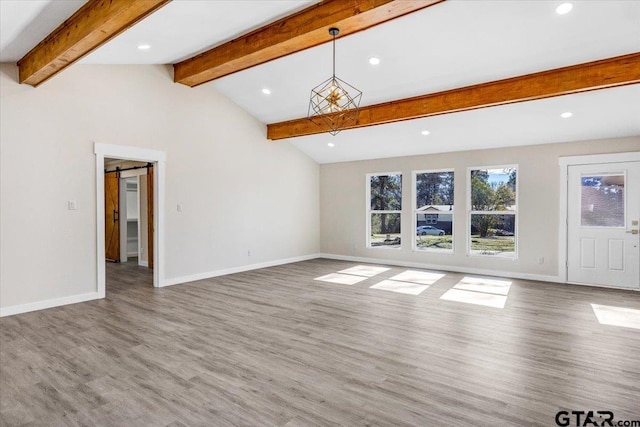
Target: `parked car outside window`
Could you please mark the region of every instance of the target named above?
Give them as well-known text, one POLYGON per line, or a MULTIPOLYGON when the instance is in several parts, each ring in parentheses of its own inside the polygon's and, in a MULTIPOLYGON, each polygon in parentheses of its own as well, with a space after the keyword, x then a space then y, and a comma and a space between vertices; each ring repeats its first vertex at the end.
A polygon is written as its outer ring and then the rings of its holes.
POLYGON ((418 226, 416 230, 416 234, 421 236, 428 235, 436 235, 441 236, 445 235, 445 231, 432 226, 418 226))

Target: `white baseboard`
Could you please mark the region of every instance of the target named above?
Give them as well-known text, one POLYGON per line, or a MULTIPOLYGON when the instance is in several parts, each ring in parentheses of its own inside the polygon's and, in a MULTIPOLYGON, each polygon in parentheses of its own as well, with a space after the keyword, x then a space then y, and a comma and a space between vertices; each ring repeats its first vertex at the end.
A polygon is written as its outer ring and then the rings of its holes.
MULTIPOLYGON (((269 267, 321 258, 354 262, 383 264, 404 267, 427 269, 512 278, 560 283, 566 283, 557 276, 542 275, 527 273, 522 273, 473 268, 402 261, 375 258, 350 256, 333 254, 319 253, 241 266, 174 278, 165 279, 160 287, 170 286, 221 276, 269 267)), ((98 292, 82 294, 49 300, 8 307, 0 308, 0 317, 8 316, 70 304, 93 300, 101 298, 98 292)), ((148 266, 148 262, 138 261, 140 266, 148 266)))
POLYGON ((576 282, 567 281, 566 283, 572 285, 582 286, 587 287, 598 287, 611 289, 629 291, 640 292, 640 288, 623 287, 619 286, 614 286, 598 284, 592 284, 576 282))
POLYGON ((166 279, 161 283, 160 287, 164 287, 186 283, 210 278, 243 272, 286 264, 314 259, 321 257, 320 253, 307 255, 270 261, 225 269, 201 273, 192 275, 166 279))
POLYGON ((139 259, 138 264, 139 266, 148 267, 148 262, 146 261, 140 261, 139 259))
POLYGON ((47 300, 1 308, 0 309, 0 317, 9 316, 24 313, 40 310, 66 305, 89 301, 102 298, 101 297, 98 292, 93 292, 89 293, 47 300))
POLYGON ((455 266, 423 263, 402 261, 364 257, 360 257, 322 253, 318 257, 329 259, 356 262, 383 264, 404 267, 428 269, 453 272, 483 275, 519 279, 560 283, 566 283, 557 276, 543 275, 535 274, 493 270, 494 269, 483 269, 455 266))

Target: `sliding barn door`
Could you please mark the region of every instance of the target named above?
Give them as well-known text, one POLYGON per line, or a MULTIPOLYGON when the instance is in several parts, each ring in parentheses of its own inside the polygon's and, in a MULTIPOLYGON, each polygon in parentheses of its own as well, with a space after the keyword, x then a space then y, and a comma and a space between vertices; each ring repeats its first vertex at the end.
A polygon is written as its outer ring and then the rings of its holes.
POLYGON ((105 183, 105 257, 107 261, 118 262, 120 259, 120 237, 119 204, 119 200, 120 172, 106 173, 104 181, 105 183))
POLYGON ((154 171, 153 166, 149 166, 147 170, 147 217, 148 239, 147 238, 148 246, 148 267, 153 269, 154 263, 154 207, 154 171))

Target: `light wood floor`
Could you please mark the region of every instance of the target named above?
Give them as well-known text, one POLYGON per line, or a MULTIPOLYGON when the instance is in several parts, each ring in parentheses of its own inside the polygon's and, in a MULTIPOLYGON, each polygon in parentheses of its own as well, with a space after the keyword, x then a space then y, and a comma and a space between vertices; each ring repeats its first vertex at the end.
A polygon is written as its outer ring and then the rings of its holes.
POLYGON ((592 303, 640 310, 640 293, 635 292, 514 280, 503 309, 439 299, 465 275, 450 273, 417 296, 368 288, 407 269, 396 267, 351 286, 315 281, 319 277, 357 264, 319 259, 153 290, 150 271, 130 264, 108 265, 107 299, 8 317, 0 319, 0 425, 206 426, 553 426, 557 410, 610 410, 617 419, 640 419, 640 329, 599 324, 591 307, 592 303))

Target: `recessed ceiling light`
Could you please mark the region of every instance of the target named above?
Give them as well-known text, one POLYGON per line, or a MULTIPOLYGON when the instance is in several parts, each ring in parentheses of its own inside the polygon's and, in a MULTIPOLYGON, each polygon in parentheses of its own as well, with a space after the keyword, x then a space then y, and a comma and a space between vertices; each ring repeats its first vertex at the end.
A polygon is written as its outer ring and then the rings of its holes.
POLYGON ((152 47, 148 44, 140 44, 136 47, 140 50, 147 50, 151 48, 152 47))
POLYGON ((573 4, 569 2, 565 2, 567 3, 563 3, 557 6, 556 11, 557 14, 562 15, 563 15, 571 11, 573 7, 573 4))
POLYGON ((327 145, 332 148, 335 147, 335 144, 331 142, 330 141, 327 145))
POLYGON ((562 113, 561 116, 563 118, 569 118, 573 116, 572 112, 567 111, 567 112, 562 113))
POLYGON ((372 57, 369 59, 369 63, 372 65, 376 65, 380 64, 380 59, 376 57, 372 57))
POLYGON ((270 95, 271 94, 271 90, 267 88, 263 88, 262 91, 262 93, 266 95, 270 95))
POLYGON ((426 130, 422 130, 424 131, 421 131, 421 135, 422 135, 426 136, 430 134, 430 131, 426 130))

